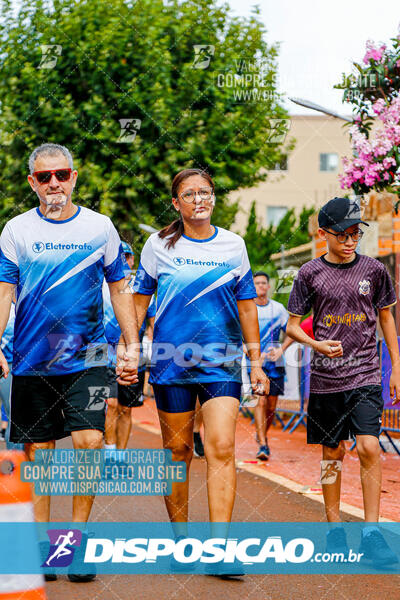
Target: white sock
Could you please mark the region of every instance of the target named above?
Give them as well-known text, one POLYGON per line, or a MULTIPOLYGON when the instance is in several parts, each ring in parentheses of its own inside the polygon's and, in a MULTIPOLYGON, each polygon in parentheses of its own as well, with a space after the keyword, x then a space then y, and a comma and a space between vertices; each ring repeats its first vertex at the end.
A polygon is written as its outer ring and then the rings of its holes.
POLYGON ((106 444, 105 442, 104 447, 104 449, 109 450, 117 449, 116 448, 116 443, 112 444, 106 444))

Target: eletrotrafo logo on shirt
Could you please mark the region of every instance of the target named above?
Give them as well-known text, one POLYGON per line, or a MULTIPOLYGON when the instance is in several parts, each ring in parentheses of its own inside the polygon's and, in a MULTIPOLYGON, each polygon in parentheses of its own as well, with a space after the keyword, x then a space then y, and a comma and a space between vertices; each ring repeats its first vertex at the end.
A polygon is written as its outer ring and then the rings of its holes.
POLYGON ((58 243, 50 242, 44 243, 40 241, 37 241, 32 244, 32 250, 36 253, 41 253, 46 250, 54 251, 61 250, 86 250, 91 251, 93 247, 85 242, 83 243, 65 242, 56 242, 58 243))
POLYGON ((201 260, 189 258, 181 257, 174 257, 173 261, 175 265, 180 266, 186 265, 195 266, 203 266, 220 267, 231 268, 230 264, 224 261, 205 260, 201 260))

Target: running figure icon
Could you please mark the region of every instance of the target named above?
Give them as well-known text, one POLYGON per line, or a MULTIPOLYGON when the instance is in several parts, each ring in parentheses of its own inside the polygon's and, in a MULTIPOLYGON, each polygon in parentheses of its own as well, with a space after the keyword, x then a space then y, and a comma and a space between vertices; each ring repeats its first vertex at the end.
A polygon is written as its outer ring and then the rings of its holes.
POLYGON ((74 533, 71 529, 67 534, 61 534, 58 538, 56 542, 57 548, 53 554, 53 555, 49 557, 45 564, 49 566, 51 561, 56 558, 60 558, 72 554, 72 550, 66 546, 75 544, 77 540, 73 539, 74 533))

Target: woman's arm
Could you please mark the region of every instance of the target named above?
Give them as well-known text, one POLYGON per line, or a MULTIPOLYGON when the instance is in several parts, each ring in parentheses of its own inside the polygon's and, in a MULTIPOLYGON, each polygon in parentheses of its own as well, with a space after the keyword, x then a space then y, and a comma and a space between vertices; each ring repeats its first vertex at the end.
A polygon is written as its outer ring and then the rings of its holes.
POLYGON ((253 299, 247 299, 243 300, 238 300, 237 303, 242 334, 246 345, 247 351, 250 361, 251 368, 250 379, 254 394, 265 395, 269 393, 269 380, 261 367, 260 354, 260 339, 258 317, 256 305, 253 299))

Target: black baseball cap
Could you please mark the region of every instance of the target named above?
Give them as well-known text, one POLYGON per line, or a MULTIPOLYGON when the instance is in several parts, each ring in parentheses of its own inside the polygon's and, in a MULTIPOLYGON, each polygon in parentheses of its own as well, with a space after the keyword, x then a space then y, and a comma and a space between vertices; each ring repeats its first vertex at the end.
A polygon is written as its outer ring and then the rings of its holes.
POLYGON ((368 223, 361 220, 361 214, 359 202, 356 200, 351 200, 348 198, 335 197, 326 203, 320 210, 318 217, 318 223, 321 228, 329 228, 337 232, 342 232, 353 225, 361 223, 369 227, 368 223))

